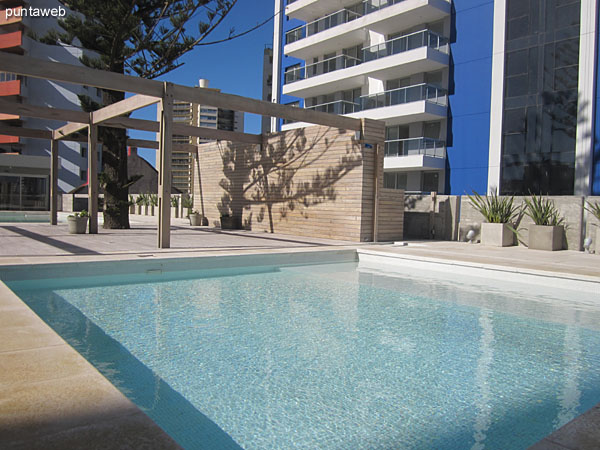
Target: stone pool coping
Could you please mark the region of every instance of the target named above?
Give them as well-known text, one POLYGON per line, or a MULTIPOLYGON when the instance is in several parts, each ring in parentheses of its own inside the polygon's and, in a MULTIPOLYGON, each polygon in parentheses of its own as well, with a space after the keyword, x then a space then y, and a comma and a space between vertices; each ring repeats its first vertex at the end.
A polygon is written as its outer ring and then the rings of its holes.
MULTIPOLYGON (((8 448, 72 448, 83 442, 87 448, 105 447, 109 440, 120 448, 180 448, 177 444, 147 416, 136 407, 95 369, 27 307, 27 306, 0 281, 0 365, 4 370, 0 375, 2 398, 8 399, 0 406, 0 442, 8 443, 8 448)), ((195 254, 174 252, 149 254, 87 255, 35 258, 0 258, 0 268, 5 265, 50 264, 70 262, 125 260, 157 260, 186 257, 205 257, 260 254, 277 254, 348 250, 354 249, 366 254, 386 254, 418 261, 527 274, 568 280, 600 283, 600 277, 586 269, 566 272, 546 267, 542 270, 511 264, 490 264, 454 255, 454 262, 449 262, 449 258, 421 251, 416 247, 398 247, 386 245, 350 245, 344 246, 310 248, 266 249, 205 252, 195 254)), ((595 449, 600 447, 600 403, 531 447, 536 450, 595 449)))

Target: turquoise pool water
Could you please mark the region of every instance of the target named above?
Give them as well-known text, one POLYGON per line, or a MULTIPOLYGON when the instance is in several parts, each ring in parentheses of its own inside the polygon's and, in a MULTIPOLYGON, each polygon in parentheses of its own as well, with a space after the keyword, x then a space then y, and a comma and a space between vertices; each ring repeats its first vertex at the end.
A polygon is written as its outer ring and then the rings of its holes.
POLYGON ((190 272, 185 275, 147 272, 138 276, 108 276, 66 279, 46 283, 21 281, 8 283, 37 313, 185 448, 214 449, 317 449, 524 449, 600 401, 600 313, 597 308, 574 303, 563 296, 586 294, 562 292, 563 301, 542 295, 494 286, 489 289, 437 281, 429 275, 419 278, 384 274, 348 263, 295 267, 266 267, 190 272))

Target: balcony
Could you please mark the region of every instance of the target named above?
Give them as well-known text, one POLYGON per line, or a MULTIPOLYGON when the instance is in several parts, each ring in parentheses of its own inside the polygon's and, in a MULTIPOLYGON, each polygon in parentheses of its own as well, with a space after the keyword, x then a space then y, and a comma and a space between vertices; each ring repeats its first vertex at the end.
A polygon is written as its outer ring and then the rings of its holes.
MULTIPOLYGON (((343 9, 287 32, 285 51, 286 55, 305 60, 315 54, 327 54, 340 48, 344 48, 364 42, 365 30, 369 30, 384 34, 388 34, 411 27, 419 23, 433 22, 442 19, 450 14, 450 2, 446 0, 399 0, 378 7, 374 6, 365 6, 349 9, 343 9)), ((360 5, 368 5, 366 2, 360 5)))
POLYGON ((446 151, 445 142, 440 140, 428 138, 409 138, 411 139, 387 140, 385 143, 385 148, 384 169, 393 170, 435 169, 445 169, 446 151))
POLYGON ((360 111, 360 104, 348 101, 341 100, 339 101, 330 102, 306 107, 306 109, 311 109, 316 111, 323 112, 340 115, 350 114, 355 112, 360 111))
POLYGON ((334 2, 318 0, 288 0, 287 5, 285 9, 285 13, 288 17, 301 20, 307 22, 313 21, 316 17, 323 17, 341 8, 347 8, 357 4, 357 0, 335 0, 334 2))
POLYGON ((325 94, 334 90, 346 90, 363 86, 366 76, 381 79, 390 79, 401 78, 416 73, 436 71, 448 66, 449 62, 447 39, 427 29, 362 49, 359 59, 345 55, 341 55, 301 67, 286 71, 283 93, 305 98, 325 94))
POLYGON ((438 104, 446 104, 446 90, 432 85, 424 84, 417 85, 400 88, 360 97, 361 111, 377 108, 382 108, 390 106, 403 104, 420 101, 429 101, 438 104))
MULTIPOLYGON (((410 86, 370 95, 362 96, 356 101, 348 101, 342 100, 305 107, 314 110, 357 118, 370 118, 380 120, 385 120, 388 125, 408 124, 413 122, 439 120, 447 117, 447 95, 446 90, 432 85, 424 84, 410 86)), ((302 123, 295 123, 288 122, 285 130, 310 125, 302 123)))

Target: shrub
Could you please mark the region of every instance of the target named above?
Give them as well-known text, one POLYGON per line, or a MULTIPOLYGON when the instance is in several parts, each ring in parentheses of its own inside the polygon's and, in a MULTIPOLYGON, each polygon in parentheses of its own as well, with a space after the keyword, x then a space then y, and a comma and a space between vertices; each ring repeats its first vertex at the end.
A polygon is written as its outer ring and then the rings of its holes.
POLYGON ((500 198, 495 190, 490 192, 490 195, 483 197, 473 190, 473 196, 468 195, 470 201, 474 208, 481 213, 487 222, 492 223, 513 223, 521 211, 521 207, 514 205, 514 197, 504 197, 500 198))
POLYGON ((592 202, 587 201, 587 206, 584 206, 584 208, 599 220, 600 220, 600 203, 598 202, 590 203, 592 202))
POLYGON ((532 195, 531 199, 525 199, 525 206, 526 204, 525 214, 531 218, 536 225, 549 226, 559 226, 564 224, 564 218, 560 216, 560 214, 553 201, 550 200, 541 196, 532 195))

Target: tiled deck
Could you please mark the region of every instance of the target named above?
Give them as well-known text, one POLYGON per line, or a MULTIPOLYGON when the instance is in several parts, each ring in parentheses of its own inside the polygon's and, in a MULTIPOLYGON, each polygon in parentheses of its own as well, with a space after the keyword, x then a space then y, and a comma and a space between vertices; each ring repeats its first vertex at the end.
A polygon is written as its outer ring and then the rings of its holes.
MULTIPOLYGON (((80 448, 115 448, 177 448, 176 444, 145 415, 48 327, 4 286, 0 286, 0 448, 80 448)), ((518 247, 500 249, 455 242, 415 242, 405 246, 359 244, 337 241, 241 231, 224 232, 205 228, 190 228, 185 219, 173 219, 172 249, 156 250, 155 218, 132 216, 132 230, 100 230, 99 235, 69 235, 64 222, 54 227, 44 224, 0 223, 0 274, 4 265, 151 258, 164 258, 259 253, 297 252, 354 248, 385 253, 403 258, 445 262, 449 264, 491 268, 527 273, 540 273, 600 283, 600 256, 568 251, 549 253, 518 247)), ((534 449, 600 449, 600 406, 597 406, 537 444, 534 449)))

